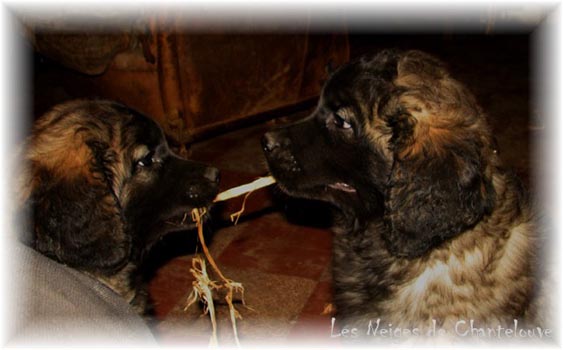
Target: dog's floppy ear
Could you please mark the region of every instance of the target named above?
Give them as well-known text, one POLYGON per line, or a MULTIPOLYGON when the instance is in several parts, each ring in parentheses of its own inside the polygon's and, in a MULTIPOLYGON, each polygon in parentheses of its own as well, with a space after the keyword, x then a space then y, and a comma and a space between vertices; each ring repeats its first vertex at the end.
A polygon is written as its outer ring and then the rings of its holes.
POLYGON ((31 244, 39 251, 65 264, 93 272, 110 272, 122 267, 130 253, 131 245, 131 237, 126 234, 119 201, 112 189, 112 176, 111 164, 117 161, 115 153, 107 142, 86 129, 66 131, 54 128, 50 134, 46 132, 37 138, 31 147, 29 160, 32 171, 32 190, 27 204, 32 212, 34 235, 31 244), (58 147, 65 147, 64 151, 58 147))
POLYGON ((471 227, 491 209, 493 201, 491 184, 482 174, 482 165, 480 161, 469 154, 459 154, 437 159, 397 159, 393 166, 385 205, 386 211, 385 218, 390 230, 386 237, 391 251, 400 256, 413 257, 420 256, 433 247, 471 227))
POLYGON ((450 78, 442 67, 429 57, 419 53, 415 53, 399 62, 396 84, 399 88, 388 110, 395 111, 386 119, 392 131, 391 144, 393 162, 385 202, 385 220, 389 229, 386 239, 390 249, 394 254, 411 258, 419 256, 440 243, 463 232, 474 225, 493 207, 494 195, 490 179, 486 176, 488 140, 488 129, 474 100, 462 86, 450 78))

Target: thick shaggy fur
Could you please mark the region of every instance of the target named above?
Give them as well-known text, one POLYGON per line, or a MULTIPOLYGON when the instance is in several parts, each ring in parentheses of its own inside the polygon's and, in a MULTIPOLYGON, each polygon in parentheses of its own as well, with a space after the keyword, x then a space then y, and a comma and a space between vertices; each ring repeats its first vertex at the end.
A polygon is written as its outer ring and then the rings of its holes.
POLYGON ((469 91, 449 74, 442 62, 419 51, 402 52, 389 50, 372 57, 365 57, 339 68, 325 84, 317 110, 303 121, 268 133, 264 136, 263 144, 270 169, 282 189, 291 195, 331 202, 343 213, 342 225, 335 230, 333 268, 336 319, 342 327, 358 326, 365 331, 369 320, 381 319, 381 325, 424 330, 437 326, 451 331, 458 321, 474 322, 475 326, 491 327, 512 325, 515 319, 525 322, 530 314, 536 286, 537 227, 525 193, 516 177, 502 166, 492 135, 484 114, 469 91))
POLYGON ((189 229, 194 223, 181 221, 182 216, 193 208, 209 205, 217 192, 218 169, 175 157, 169 149, 162 131, 155 122, 135 111, 115 102, 98 100, 78 100, 56 106, 36 122, 24 151, 23 170, 19 180, 18 201, 28 223, 23 240, 36 250, 62 263, 87 273, 104 282, 131 303, 141 312, 145 309, 146 295, 138 274, 139 268, 148 249, 168 232, 189 229))

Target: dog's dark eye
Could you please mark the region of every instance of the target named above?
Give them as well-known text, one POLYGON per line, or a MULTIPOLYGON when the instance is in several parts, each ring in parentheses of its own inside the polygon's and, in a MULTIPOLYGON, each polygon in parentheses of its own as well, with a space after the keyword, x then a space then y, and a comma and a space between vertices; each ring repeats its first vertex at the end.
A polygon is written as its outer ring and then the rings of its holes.
POLYGON ((152 166, 153 164, 158 162, 158 161, 154 156, 154 152, 149 152, 147 155, 137 161, 136 164, 135 163, 137 169, 142 168, 144 168, 152 166))
POLYGON ((153 160, 152 157, 145 157, 137 162, 137 165, 141 167, 145 167, 150 166, 153 164, 153 160))
POLYGON ((338 113, 334 113, 333 116, 334 124, 340 128, 345 129, 350 129, 352 126, 350 122, 348 121, 346 117, 342 115, 337 112, 338 113))

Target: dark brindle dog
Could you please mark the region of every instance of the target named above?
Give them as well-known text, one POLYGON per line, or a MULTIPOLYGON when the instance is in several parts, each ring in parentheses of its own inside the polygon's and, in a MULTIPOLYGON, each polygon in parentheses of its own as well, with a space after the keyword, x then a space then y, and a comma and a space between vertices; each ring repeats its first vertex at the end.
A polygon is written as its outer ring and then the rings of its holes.
POLYGON ((430 329, 434 319, 438 327, 451 328, 460 320, 483 326, 512 325, 515 319, 524 320, 531 314, 530 305, 535 292, 536 228, 527 198, 518 180, 502 166, 484 114, 469 91, 450 76, 442 63, 429 55, 415 51, 401 52, 389 50, 372 57, 365 57, 341 67, 330 77, 323 90, 318 107, 310 117, 298 123, 266 134, 263 143, 269 166, 280 187, 290 195, 327 201, 338 207, 344 215, 343 223, 334 236, 333 276, 336 319, 343 325, 356 324, 366 330, 367 320, 379 318, 384 326, 430 329))
POLYGON ((80 100, 58 105, 38 120, 26 145, 24 171, 21 180, 19 203, 28 211, 32 226, 27 229, 31 235, 24 240, 36 250, 60 262, 89 274, 102 281, 130 302, 140 311, 144 310, 146 295, 138 271, 144 255, 165 233, 193 228, 191 218, 182 222, 184 214, 194 208, 210 205, 218 190, 218 169, 182 159, 171 153, 161 129, 154 121, 127 107, 110 101, 80 100))

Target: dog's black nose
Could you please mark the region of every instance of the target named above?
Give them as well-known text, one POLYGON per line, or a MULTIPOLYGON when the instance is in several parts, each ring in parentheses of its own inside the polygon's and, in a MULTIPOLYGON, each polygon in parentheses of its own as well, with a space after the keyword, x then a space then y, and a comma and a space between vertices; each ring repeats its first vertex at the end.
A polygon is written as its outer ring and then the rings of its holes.
POLYGON ((218 169, 213 167, 207 167, 205 170, 203 177, 204 175, 204 177, 212 182, 218 183, 220 178, 220 173, 218 169))
POLYGON ((274 149, 279 147, 280 145, 275 136, 273 132, 268 132, 262 137, 262 141, 261 139, 263 150, 266 152, 272 152, 274 149))

